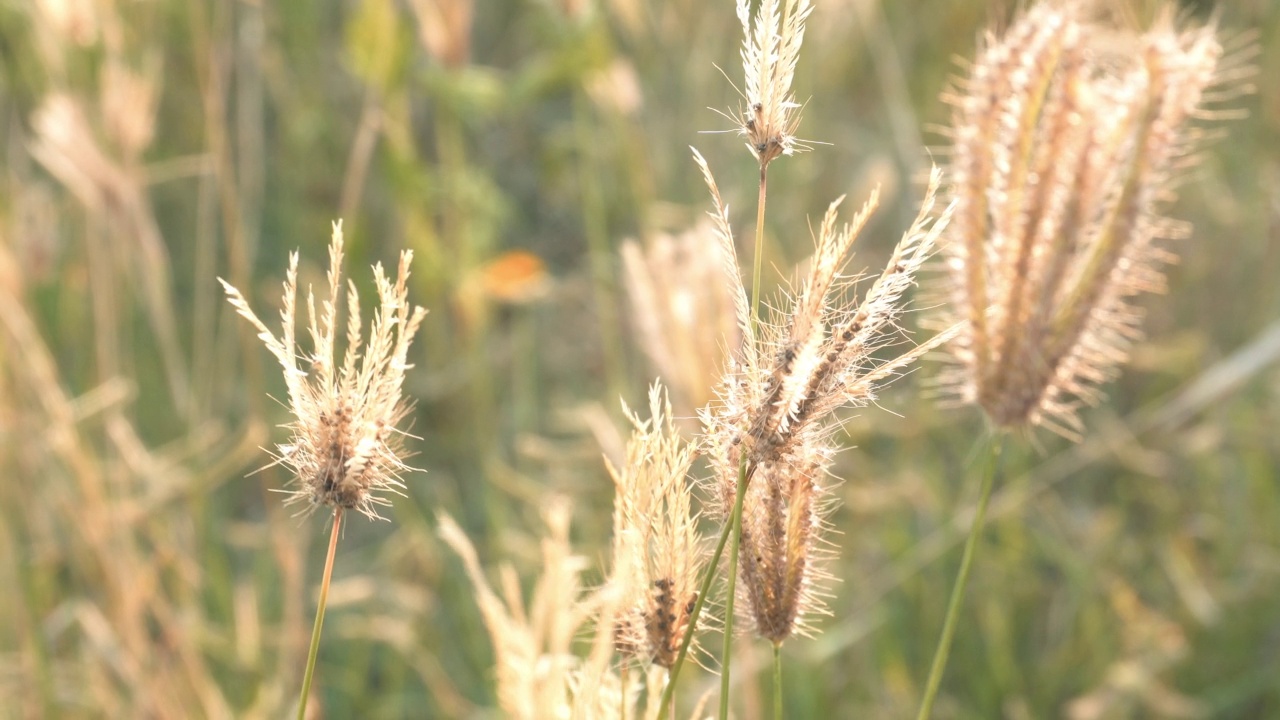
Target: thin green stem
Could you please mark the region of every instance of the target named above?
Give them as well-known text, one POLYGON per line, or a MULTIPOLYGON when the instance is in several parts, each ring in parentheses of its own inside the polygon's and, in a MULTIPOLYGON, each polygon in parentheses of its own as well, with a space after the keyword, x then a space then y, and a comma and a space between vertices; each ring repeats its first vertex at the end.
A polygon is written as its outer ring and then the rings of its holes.
POLYGON ((743 453, 740 464, 731 523, 733 534, 733 540, 730 546, 730 555, 726 588, 726 613, 724 621, 724 630, 722 652, 722 666, 720 683, 719 720, 728 720, 731 655, 733 632, 735 590, 739 548, 741 537, 741 522, 743 503, 748 477, 746 457, 743 453))
POLYGON ((984 473, 978 506, 966 541, 960 566, 950 599, 942 633, 935 652, 922 703, 916 720, 926 720, 931 716, 932 709, 948 659, 978 539, 982 532, 987 508, 997 476, 1001 474, 1005 433, 998 431, 1000 436, 992 439, 992 449, 987 468, 984 473))
POLYGON ((781 664, 780 643, 775 643, 773 647, 774 664, 773 683, 773 700, 774 720, 782 720, 783 716, 782 710, 783 706, 782 697, 782 673, 781 664))
MULTIPOLYGON (((705 573, 685 635, 675 662, 670 670, 668 682, 661 699, 658 720, 666 720, 668 713, 675 714, 672 709, 675 684, 684 663, 702 611, 730 533, 735 534, 731 552, 727 601, 721 700, 721 717, 726 717, 730 662, 729 658, 737 562, 737 553, 741 530, 742 501, 748 479, 745 456, 740 465, 733 515, 730 521, 725 523, 705 573)), ((766 167, 761 165, 753 266, 752 305, 753 326, 758 320, 758 314, 762 267, 764 218, 766 193, 766 167)))
POLYGON ((306 707, 313 678, 327 601, 342 516, 342 508, 335 508, 334 518, 320 592, 317 611, 311 641, 298 707, 297 720, 305 720, 306 707))
MULTIPOLYGON (((718 720, 727 720, 729 708, 729 691, 731 676, 731 662, 736 582, 744 496, 749 477, 746 455, 742 454, 741 458, 734 506, 730 523, 733 533, 733 540, 730 549, 725 599, 725 623, 722 650, 721 683, 718 720)), ((761 163, 760 172, 753 266, 752 301, 752 333, 759 333, 759 308, 761 289, 764 225, 767 189, 767 165, 761 163)))
POLYGON ((691 642, 696 630, 697 623, 706 601, 721 557, 732 529, 732 523, 725 523, 724 527, 706 569, 702 583, 676 660, 669 672, 668 681, 661 699, 658 720, 666 720, 674 695, 674 690, 679 673, 686 659, 691 642))

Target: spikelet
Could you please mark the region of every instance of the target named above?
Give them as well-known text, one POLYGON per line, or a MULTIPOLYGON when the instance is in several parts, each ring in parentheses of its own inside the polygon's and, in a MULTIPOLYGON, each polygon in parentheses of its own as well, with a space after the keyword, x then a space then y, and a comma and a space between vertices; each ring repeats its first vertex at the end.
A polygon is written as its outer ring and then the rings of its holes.
POLYGON ((307 318, 313 349, 300 368, 296 339, 297 252, 292 253, 284 287, 281 336, 277 336, 259 319, 238 290, 219 278, 233 307, 257 328, 261 340, 282 365, 292 414, 290 442, 279 446, 274 461, 290 469, 294 475, 286 504, 309 500, 305 513, 321 505, 356 510, 371 518, 380 518, 376 507, 391 505, 386 493, 403 495, 400 474, 408 469, 401 459, 403 432, 395 428, 410 408, 401 395, 409 347, 426 310, 407 303, 407 287, 412 251, 402 252, 395 284, 387 278, 380 263, 373 268, 380 303, 372 319, 368 344, 364 346, 358 294, 353 283, 347 282, 346 348, 341 367, 337 365, 336 349, 342 286, 343 235, 340 221, 334 223, 330 248, 329 293, 318 314, 314 293, 308 293, 307 318))
POLYGON ((707 451, 713 470, 713 506, 724 518, 731 515, 742 456, 749 479, 743 506, 738 606, 759 634, 777 644, 806 627, 805 615, 821 610, 822 559, 830 553, 821 540, 825 514, 831 504, 826 474, 834 453, 828 418, 839 406, 862 406, 872 401, 876 390, 925 352, 951 337, 950 330, 885 362, 872 355, 890 343, 909 288, 948 219, 949 209, 934 217, 934 198, 942 175, 934 170, 918 217, 899 243, 886 267, 858 303, 852 295, 856 279, 841 274, 855 239, 877 204, 875 193, 849 224, 838 223, 839 200, 831 204, 821 223, 816 250, 808 271, 772 322, 754 323, 734 255, 728 213, 705 161, 694 151, 715 203, 714 219, 720 242, 725 246, 726 268, 735 298, 743 341, 722 380, 719 402, 703 414, 707 451))
POLYGON ((1223 49, 1211 26, 1178 29, 1168 11, 1141 37, 1126 37, 1086 23, 1079 2, 1045 3, 1022 14, 1002 37, 988 37, 961 88, 947 99, 953 106, 951 177, 956 214, 945 235, 955 317, 968 325, 953 346, 958 365, 944 380, 963 402, 980 404, 995 424, 1008 428, 1042 425, 1070 438, 1080 435, 1079 406, 1099 400, 1098 386, 1111 378, 1138 334, 1142 312, 1130 302, 1134 294, 1164 289, 1159 266, 1171 259, 1159 241, 1184 236, 1187 228, 1158 214, 1172 199, 1177 176, 1198 136, 1187 124, 1202 111, 1207 89, 1219 81, 1223 49))
POLYGON ((762 0, 756 14, 752 16, 749 0, 737 0, 737 14, 744 30, 744 44, 741 53, 744 71, 744 87, 741 93, 748 107, 737 112, 740 124, 738 132, 745 138, 748 149, 754 154, 763 170, 774 158, 807 148, 798 143, 794 134, 800 122, 800 105, 796 102, 791 89, 798 54, 803 41, 806 20, 813 8, 808 0, 782 0, 781 16, 778 0, 762 0))
POLYGON ((692 488, 688 478, 695 448, 683 440, 673 420, 671 406, 661 385, 654 383, 649 392, 650 419, 645 420, 627 409, 633 428, 622 469, 607 465, 616 487, 614 526, 614 579, 622 589, 622 607, 616 620, 618 649, 626 656, 667 668, 672 666, 687 631, 705 558, 705 546, 696 528, 697 517, 692 510, 692 488))

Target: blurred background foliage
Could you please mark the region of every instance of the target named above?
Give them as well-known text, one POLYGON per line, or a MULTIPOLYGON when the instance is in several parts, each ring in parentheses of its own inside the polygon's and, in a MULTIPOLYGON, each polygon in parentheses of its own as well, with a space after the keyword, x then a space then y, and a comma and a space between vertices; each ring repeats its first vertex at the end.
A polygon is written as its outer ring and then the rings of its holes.
MULTIPOLYGON (((321 279, 331 219, 345 219, 349 274, 367 290, 370 264, 415 249, 414 300, 432 310, 413 350, 413 474, 388 523, 350 523, 339 552, 313 706, 326 718, 493 717, 491 648, 460 566, 433 534, 439 509, 459 517, 489 565, 510 560, 526 579, 536 573, 539 510, 553 493, 572 497, 577 547, 595 565, 607 548, 612 488, 599 457, 622 446, 620 396, 638 407, 660 351, 626 294, 620 248, 629 237, 644 249, 695 226, 710 206, 687 146, 707 155, 745 236, 754 210, 755 162, 739 143, 715 108, 736 107, 740 33, 730 0, 513 0, 474 4, 469 0, 0 0, 0 610, 0 717, 282 717, 298 688, 322 557, 324 522, 289 516, 273 493, 286 479, 260 448, 281 441, 283 383, 270 358, 222 298, 214 277, 225 277, 270 315, 290 250, 301 248, 303 282, 321 279)), ((1256 718, 1280 716, 1280 381, 1280 116, 1280 2, 1237 0, 1215 10, 1228 37, 1257 49, 1258 89, 1190 173, 1172 214, 1195 224, 1164 296, 1144 299, 1149 335, 1076 446, 1041 433, 1008 459, 1015 472, 998 492, 936 716, 942 718, 1256 718)), ((788 717, 905 717, 914 713, 976 493, 969 462, 984 428, 977 412, 936 408, 927 364, 844 424, 834 612, 815 639, 787 644, 788 717)), ((937 96, 986 27, 1006 24, 1015 2, 819 0, 795 78, 814 151, 773 165, 765 282, 776 285, 811 248, 809 222, 838 194, 859 202, 879 182, 884 205, 863 236, 856 267, 876 268, 915 212, 921 176, 949 113, 937 96)), ((748 670, 766 648, 740 642, 738 717, 758 718, 769 693, 748 670)), ((1120 24, 1145 25, 1159 3, 1129 0, 1111 11, 1120 24)), ((674 387, 686 417, 706 391, 694 382, 674 387)), ((1182 11, 1205 20, 1213 4, 1194 1, 1182 11)))

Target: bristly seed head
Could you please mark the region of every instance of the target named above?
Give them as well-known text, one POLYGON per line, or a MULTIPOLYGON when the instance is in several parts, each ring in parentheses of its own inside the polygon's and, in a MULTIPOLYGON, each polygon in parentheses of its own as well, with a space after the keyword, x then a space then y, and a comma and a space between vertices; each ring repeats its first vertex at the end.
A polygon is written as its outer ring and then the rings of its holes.
POLYGON ((834 454, 829 418, 840 406, 862 406, 872 401, 876 390, 924 353, 952 336, 951 330, 888 361, 878 359, 875 352, 890 344, 915 274, 928 257, 951 212, 934 215, 934 198, 942 176, 934 170, 919 216, 902 239, 889 262, 858 303, 852 291, 857 279, 843 274, 853 243, 878 201, 875 193, 849 224, 838 224, 839 199, 830 206, 819 229, 816 250, 807 273, 773 322, 755 322, 732 250, 733 239, 725 206, 705 161, 694 151, 716 205, 712 215, 725 256, 743 340, 722 379, 719 402, 702 413, 706 452, 713 469, 711 492, 717 513, 728 519, 734 506, 740 469, 744 467, 748 478, 743 504, 740 562, 740 608, 757 633, 778 645, 793 633, 806 631, 806 616, 821 611, 822 564, 830 552, 821 539, 825 515, 831 504, 826 474, 834 454))
POLYGON ((745 86, 741 92, 749 107, 735 114, 740 134, 746 138, 747 147, 756 157, 762 168, 777 157, 808 148, 798 142, 794 134, 800 122, 800 106, 792 96, 791 87, 799 50, 803 42, 806 19, 812 10, 809 0, 784 0, 779 17, 779 0, 763 0, 753 18, 748 0, 738 0, 737 11, 745 35, 742 53, 745 86))
POLYGON ((673 665, 688 628, 705 554, 702 538, 696 530, 697 517, 691 509, 692 489, 688 475, 695 448, 680 437, 665 391, 656 382, 649 392, 650 419, 642 419, 627 409, 633 428, 623 467, 607 466, 615 484, 613 583, 618 583, 623 603, 615 622, 615 647, 625 656, 668 668, 673 665))
POLYGON ((293 420, 288 426, 294 434, 288 443, 279 445, 274 462, 292 469, 294 476, 286 503, 309 501, 304 513, 320 505, 356 510, 371 518, 380 518, 375 507, 391 504, 383 493, 403 494, 400 474, 409 468, 402 461, 402 431, 395 428, 408 412, 409 404, 401 397, 409 347, 426 310, 407 303, 407 287, 412 251, 402 252, 395 284, 388 279, 379 263, 373 267, 379 302, 371 324, 369 341, 364 345, 358 295, 353 283, 347 283, 346 347, 341 366, 336 363, 338 313, 343 287, 341 276, 343 241, 341 221, 334 223, 328 277, 329 293, 318 314, 314 293, 308 293, 307 316, 313 347, 302 370, 296 344, 296 297, 298 254, 292 252, 284 286, 281 335, 276 337, 255 314, 239 291, 219 278, 231 303, 259 332, 259 337, 283 367, 293 420))
POLYGON ((966 328, 953 346, 958 367, 944 380, 964 402, 978 404, 1002 428, 1043 425, 1069 438, 1081 433, 1078 408, 1099 398, 1097 387, 1112 377, 1138 335, 1142 312, 1129 300, 1139 292, 1164 289, 1159 267, 1170 258, 1158 241, 1185 235, 1187 229, 1158 213, 1173 197, 1177 174, 1199 137, 1190 120, 1203 115, 1207 88, 1235 74, 1224 73, 1223 50, 1212 27, 1177 28, 1168 10, 1146 34, 1128 38, 1085 22, 1081 2, 1044 2, 1023 13, 1001 38, 989 37, 964 82, 946 98, 953 106, 951 177, 956 214, 945 236, 953 302, 948 321, 963 320, 966 328))

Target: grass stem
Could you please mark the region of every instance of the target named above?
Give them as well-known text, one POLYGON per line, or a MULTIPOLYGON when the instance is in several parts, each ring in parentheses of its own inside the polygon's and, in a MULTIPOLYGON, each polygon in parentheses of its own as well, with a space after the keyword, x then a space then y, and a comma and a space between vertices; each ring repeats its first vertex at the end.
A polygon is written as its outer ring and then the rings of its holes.
MULTIPOLYGON (((741 460, 732 516, 728 524, 732 529, 733 538, 727 572, 724 630, 722 652, 721 685, 718 720, 728 720, 730 676, 736 581, 739 548, 741 539, 741 526, 744 497, 748 479, 747 461, 745 453, 741 460)), ((759 331, 759 310, 762 270, 764 224, 767 183, 767 165, 761 163, 753 258, 752 307, 752 333, 759 331)))
POLYGON ((626 371, 622 352, 616 301, 617 291, 613 279, 614 248, 610 244, 607 201, 602 193, 602 183, 594 149, 600 146, 598 131, 590 111, 590 100, 584 91, 574 95, 574 123, 579 149, 578 168, 581 197, 583 232, 586 238, 594 304, 598 316, 597 320, 608 396, 624 397, 626 371))
POLYGON ((337 542, 339 536, 343 509, 339 507, 334 510, 334 518, 322 581, 317 609, 298 707, 297 720, 305 720, 305 712, 313 677, 327 601, 337 542))
POLYGON ((773 645, 773 661, 774 670, 773 677, 773 714, 774 720, 782 720, 783 716, 781 654, 780 652, 781 646, 780 642, 773 645))
POLYGON ((732 649, 735 591, 739 549, 741 537, 741 520, 744 497, 748 478, 746 454, 744 454, 740 463, 738 480, 736 488, 734 506, 730 525, 732 529, 732 540, 726 585, 726 613, 724 621, 724 630, 722 652, 722 666, 720 683, 719 720, 728 720, 731 655, 732 649))
POLYGON ((761 164, 758 195, 758 203, 753 256, 753 274, 751 304, 753 325, 758 324, 759 318, 759 309, 760 291, 762 280, 762 268, 764 225, 766 202, 767 174, 767 166, 761 164))
POLYGON ((1001 473, 1006 434, 998 430, 999 436, 992 438, 992 448, 987 467, 984 473, 978 506, 966 541, 960 566, 950 599, 942 633, 936 649, 917 720, 927 720, 930 716, 947 662, 959 615, 977 542, 982 532, 987 508, 997 476, 1001 473))
POLYGON ((666 720, 669 710, 673 703, 675 685, 680 671, 686 659, 691 642, 694 636, 699 618, 710 592, 711 585, 715 577, 717 568, 732 529, 732 523, 725 523, 724 527, 706 569, 701 587, 695 602, 694 608, 690 615, 688 626, 675 662, 669 672, 668 681, 661 699, 658 720, 666 720))

